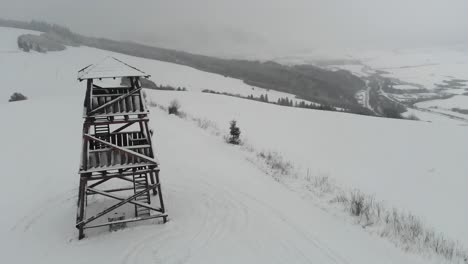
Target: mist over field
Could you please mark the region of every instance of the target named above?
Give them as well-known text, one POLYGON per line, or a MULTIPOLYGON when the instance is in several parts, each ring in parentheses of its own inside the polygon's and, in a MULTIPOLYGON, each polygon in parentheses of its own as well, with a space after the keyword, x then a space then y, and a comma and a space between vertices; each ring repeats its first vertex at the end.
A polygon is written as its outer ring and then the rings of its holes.
POLYGON ((326 47, 347 48, 381 48, 414 47, 467 43, 468 20, 466 13, 468 2, 461 0, 410 0, 381 1, 367 0, 348 1, 344 0, 295 0, 289 1, 267 0, 246 0, 230 1, 220 0, 179 1, 145 0, 132 1, 116 0, 108 0, 94 1, 90 0, 74 1, 52 0, 30 1, 26 0, 10 1, 2 0, 0 12, 0 17, 24 20, 38 19, 67 26, 73 30, 83 34, 120 40, 130 40, 162 47, 212 55, 240 56, 247 55, 284 55, 326 47))

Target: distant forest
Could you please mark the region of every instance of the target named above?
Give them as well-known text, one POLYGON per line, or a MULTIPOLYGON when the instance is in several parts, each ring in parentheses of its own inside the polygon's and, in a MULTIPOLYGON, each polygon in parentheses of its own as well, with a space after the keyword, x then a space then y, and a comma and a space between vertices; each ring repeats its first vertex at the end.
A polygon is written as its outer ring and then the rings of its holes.
POLYGON ((209 56, 199 55, 168 49, 153 47, 132 42, 124 42, 101 38, 89 37, 74 33, 66 27, 39 21, 28 22, 0 19, 0 26, 11 27, 43 32, 52 35, 54 39, 60 39, 60 44, 73 45, 71 46, 82 45, 125 54, 140 57, 169 62, 192 67, 201 70, 243 80, 246 84, 293 94, 302 99, 343 109, 349 112, 370 115, 375 115, 372 111, 361 106, 355 98, 356 91, 364 89, 365 85, 364 81, 347 71, 342 70, 334 71, 325 70, 311 65, 286 66, 270 61, 266 62, 230 59, 222 59, 209 56))

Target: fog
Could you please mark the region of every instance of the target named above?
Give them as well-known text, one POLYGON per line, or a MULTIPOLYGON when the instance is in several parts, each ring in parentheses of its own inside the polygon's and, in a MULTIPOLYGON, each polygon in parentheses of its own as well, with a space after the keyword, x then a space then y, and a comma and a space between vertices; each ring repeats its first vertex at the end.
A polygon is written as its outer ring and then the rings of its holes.
POLYGON ((79 33, 122 40, 129 40, 163 47, 213 55, 231 56, 251 54, 286 54, 326 47, 343 48, 385 48, 464 44, 468 42, 468 17, 465 13, 468 9, 468 1, 464 0, 292 0, 285 1, 271 0, 237 0, 233 1, 215 0, 137 0, 133 1, 123 0, 0 0, 0 17, 9 19, 28 20, 35 19, 64 25, 79 33))

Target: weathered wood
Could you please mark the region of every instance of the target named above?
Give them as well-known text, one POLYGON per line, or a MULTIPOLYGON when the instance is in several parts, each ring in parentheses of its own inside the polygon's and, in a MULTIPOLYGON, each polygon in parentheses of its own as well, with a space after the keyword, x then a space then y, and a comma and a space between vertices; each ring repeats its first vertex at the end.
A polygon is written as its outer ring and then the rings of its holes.
MULTIPOLYGON (((161 188, 159 177, 159 171, 157 171, 155 172, 156 180, 157 190, 159 197, 160 204, 161 208, 161 212, 164 213, 165 213, 165 209, 163 201, 162 193, 161 188)), ((163 220, 166 222, 166 219, 163 220)))
MULTIPOLYGON (((103 104, 97 108, 94 109, 89 112, 88 115, 93 115, 97 112, 104 109, 108 106, 117 102, 124 99, 128 98, 135 93, 141 91, 141 87, 140 89, 137 89, 133 90, 126 94, 120 96, 104 104, 103 104)), ((100 96, 99 98, 101 98, 100 96)))
MULTIPOLYGON (((132 176, 134 172, 117 172, 115 173, 108 173, 104 174, 92 175, 88 178, 88 181, 99 181, 105 179, 121 179, 132 182, 134 181, 125 177, 132 176)), ((138 170, 134 173, 143 174, 148 173, 153 171, 160 170, 157 168, 153 169, 146 169, 138 170)), ((142 165, 138 165, 140 166, 134 168, 137 168, 142 165)))
POLYGON ((83 136, 86 137, 91 140, 96 141, 104 145, 110 146, 109 147, 127 154, 129 154, 135 157, 137 157, 151 163, 153 163, 156 165, 159 163, 153 158, 148 157, 131 150, 126 149, 124 148, 108 142, 95 137, 88 134, 87 134, 83 136))
MULTIPOLYGON (((145 118, 136 118, 120 119, 116 119, 112 121, 106 120, 94 120, 94 122, 92 118, 86 118, 88 119, 84 122, 90 125, 94 125, 113 124, 125 124, 129 122, 132 122, 145 121, 149 120, 147 116, 143 117, 145 118)), ((146 112, 145 115, 147 114, 146 112)))
MULTIPOLYGON (((133 199, 137 198, 135 197, 130 200, 127 198, 120 197, 103 191, 90 188, 88 188, 88 191, 91 192, 112 198, 120 201, 124 201, 129 200, 125 203, 128 203, 136 205, 155 211, 161 212, 162 209, 153 207, 148 204, 143 203, 133 200, 133 199)), ((137 196, 138 197, 142 196, 145 192, 147 192, 152 188, 157 187, 152 185, 145 188, 141 191, 136 194, 143 192, 142 194, 137 196)), ((135 196, 134 194, 132 197, 135 196)))
MULTIPOLYGON (((149 175, 150 181, 153 186, 156 183, 155 178, 155 172, 150 172, 149 175)), ((153 195, 157 195, 157 190, 155 187, 153 190, 153 195)))
POLYGON ((127 128, 136 123, 137 122, 130 122, 116 129, 112 132, 112 134, 116 134, 127 128))
MULTIPOLYGON (((132 150, 137 149, 142 149, 149 148, 152 146, 148 145, 137 145, 133 146, 125 146, 121 148, 132 150)), ((88 152, 92 153, 101 152, 111 151, 113 149, 109 148, 101 148, 103 149, 97 149, 91 150, 88 152)))
MULTIPOLYGON (((150 146, 154 146, 152 144, 152 135, 148 125, 148 123, 149 122, 145 121, 140 122, 143 123, 144 129, 143 131, 146 133, 148 139, 148 143, 150 146)), ((148 156, 155 158, 154 152, 153 148, 150 148, 149 151, 150 152, 148 156)))
MULTIPOLYGON (((86 215, 86 205, 85 200, 86 202, 86 196, 87 184, 86 177, 81 177, 80 180, 79 192, 78 203, 78 208, 77 223, 81 222, 85 219, 86 215)), ((84 236, 84 231, 82 226, 78 226, 79 232, 79 238, 80 240, 85 237, 84 236)))
MULTIPOLYGON (((87 219, 79 222, 76 225, 77 228, 81 228, 85 226, 86 224, 91 222, 114 210, 118 208, 127 203, 139 203, 132 200, 150 190, 156 186, 150 186, 150 187, 135 194, 125 199, 122 199, 119 203, 115 204, 114 205, 87 219)), ((110 194, 102 192, 98 190, 92 188, 88 188, 88 191, 95 192, 106 196, 110 196, 110 194)), ((147 206, 141 203, 138 205, 143 206, 147 206)), ((114 199, 116 199, 120 200, 122 198, 118 197, 114 199)), ((150 207, 154 210, 158 209, 150 207)))
POLYGON ((84 171, 80 171, 81 174, 86 173, 92 173, 99 172, 116 170, 130 168, 145 166, 155 166, 155 164, 153 163, 141 163, 137 164, 126 164, 114 166, 105 167, 89 168, 88 170, 84 171))
POLYGON ((76 226, 79 231, 79 239, 84 238, 84 228, 92 228, 101 226, 142 220, 154 218, 162 218, 166 223, 168 214, 149 215, 150 211, 165 212, 160 189, 158 161, 154 155, 150 131, 148 125, 148 111, 143 94, 139 76, 121 76, 129 79, 129 87, 104 87, 93 83, 94 79, 107 78, 120 78, 107 75, 93 78, 97 75, 78 76, 87 80, 87 91, 83 109, 85 121, 83 126, 82 153, 81 157, 79 194, 76 226), (117 203, 88 218, 86 217, 87 195, 99 195, 118 200, 117 203), (125 204, 133 204, 135 208, 135 218, 114 221, 107 219, 107 223, 90 224, 97 219, 125 204), (112 189, 98 190, 97 186, 105 186, 114 179, 118 179, 131 184, 116 186, 112 189), (161 208, 157 208, 151 205, 150 191, 155 195, 159 194, 161 208), (121 197, 117 193, 128 193, 129 191, 135 194, 129 197, 121 197), (130 132, 121 132, 133 129, 137 130, 130 132), (139 122, 139 127, 131 126, 139 122), (113 132, 107 126, 112 125, 113 132), (90 135, 90 130, 94 131, 94 135, 90 135))
POLYGON ((165 223, 167 220, 165 219, 169 216, 166 214, 160 214, 156 215, 152 215, 143 217, 137 217, 129 219, 116 221, 99 224, 87 226, 83 228, 87 229, 101 227, 109 225, 114 224, 124 223, 141 221, 158 218, 163 218, 165 223))
MULTIPOLYGON (((101 191, 107 193, 118 192, 132 190, 134 190, 134 187, 123 187, 125 188, 121 188, 109 189, 103 190, 101 191)), ((98 193, 95 193, 88 191, 87 195, 94 195, 98 193)), ((88 189, 89 191, 89 188, 88 189)))

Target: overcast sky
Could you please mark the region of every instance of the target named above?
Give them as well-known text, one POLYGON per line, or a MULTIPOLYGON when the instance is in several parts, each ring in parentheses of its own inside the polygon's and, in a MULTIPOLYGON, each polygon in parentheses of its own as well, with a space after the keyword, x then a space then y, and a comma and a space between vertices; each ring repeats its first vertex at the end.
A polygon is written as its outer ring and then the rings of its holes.
POLYGON ((36 19, 65 25, 78 32, 89 35, 106 37, 122 40, 129 40, 189 51, 210 54, 236 54, 272 51, 286 53, 325 47, 353 47, 376 48, 409 47, 468 43, 468 0, 283 0, 155 0, 0 0, 0 17, 5 18, 25 20, 36 19))

